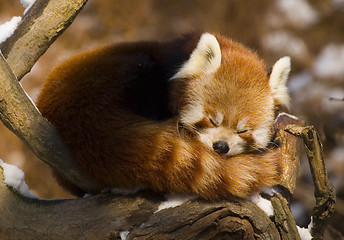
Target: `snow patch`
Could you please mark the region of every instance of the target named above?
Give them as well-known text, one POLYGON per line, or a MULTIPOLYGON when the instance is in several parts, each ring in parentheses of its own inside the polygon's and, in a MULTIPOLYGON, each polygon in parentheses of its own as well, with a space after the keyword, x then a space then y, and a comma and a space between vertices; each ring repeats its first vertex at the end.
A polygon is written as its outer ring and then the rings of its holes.
POLYGON ((7 186, 11 187, 16 191, 22 195, 26 197, 33 198, 37 199, 37 197, 33 195, 29 192, 29 188, 25 181, 25 176, 24 172, 15 166, 13 165, 8 164, 4 162, 0 159, 0 167, 2 167, 3 171, 4 178, 4 182, 7 186))
POLYGON ((259 194, 253 194, 253 195, 249 197, 249 200, 256 204, 260 209, 261 209, 270 217, 274 215, 274 210, 272 205, 270 201, 260 196, 262 195, 259 194))
POLYGON ((313 64, 313 69, 316 76, 322 78, 334 78, 340 80, 342 80, 344 76, 344 45, 330 44, 326 45, 320 54, 315 61, 314 66, 313 64))
POLYGON ((313 239, 313 238, 311 234, 311 230, 313 226, 313 219, 311 216, 311 220, 307 228, 304 228, 297 226, 297 229, 299 233, 301 240, 309 240, 313 239))
MULTIPOLYGON (((286 116, 295 120, 301 120, 296 116, 292 115, 285 112, 280 112, 282 113, 279 113, 274 122, 275 124, 276 122, 277 121, 279 117, 286 116)), ((272 190, 270 194, 269 195, 271 196, 276 192, 272 190)), ((263 191, 264 193, 266 192, 264 191, 263 191)))
POLYGON ((85 193, 83 197, 81 198, 88 198, 93 196, 93 195, 89 193, 85 193))
MULTIPOLYGON (((11 20, 6 22, 1 25, 0 26, 0 43, 4 42, 4 41, 12 35, 20 22, 22 19, 22 18, 18 16, 14 16, 11 20)), ((21 0, 21 2, 22 6, 26 9, 24 11, 24 15, 25 15, 27 11, 31 8, 35 1, 36 0, 21 0)))
POLYGON ((309 83, 310 85, 312 81, 312 77, 311 75, 308 71, 304 71, 300 73, 292 76, 289 80, 288 83, 288 90, 291 92, 295 92, 301 90, 305 87, 309 86, 309 83))
POLYGON ((192 195, 188 195, 170 194, 165 194, 166 200, 159 205, 157 210, 154 212, 156 213, 164 209, 177 207, 190 200, 193 200, 197 198, 196 196, 192 195))
POLYGON ((279 30, 281 31, 277 31, 269 33, 262 37, 262 43, 264 48, 269 51, 283 55, 288 55, 299 59, 303 59, 309 55, 308 53, 308 49, 306 45, 303 40, 297 37, 290 32, 279 30))
POLYGON ((11 19, 11 20, 6 22, 1 25, 0 26, 0 43, 2 43, 3 42, 13 34, 18 25, 21 20, 21 17, 16 16, 11 19))
POLYGON ((121 240, 126 240, 127 237, 130 232, 128 231, 120 231, 119 233, 121 240))
POLYGON ((338 147, 333 149, 330 154, 330 159, 334 159, 332 160, 339 163, 344 163, 344 146, 340 146, 338 147))
POLYGON ((279 0, 276 2, 276 6, 278 10, 282 15, 282 17, 284 21, 298 28, 304 28, 309 26, 317 22, 319 18, 319 15, 317 11, 310 6, 306 0, 279 0))
POLYGON ((24 16, 27 12, 32 6, 35 2, 35 0, 21 0, 21 3, 24 8, 25 8, 24 14, 24 16))
POLYGON ((297 229, 299 233, 301 240, 311 240, 312 238, 309 228, 304 228, 297 226, 297 229))
POLYGON ((344 8, 344 0, 333 0, 331 1, 334 8, 338 9, 339 7, 339 9, 344 8))

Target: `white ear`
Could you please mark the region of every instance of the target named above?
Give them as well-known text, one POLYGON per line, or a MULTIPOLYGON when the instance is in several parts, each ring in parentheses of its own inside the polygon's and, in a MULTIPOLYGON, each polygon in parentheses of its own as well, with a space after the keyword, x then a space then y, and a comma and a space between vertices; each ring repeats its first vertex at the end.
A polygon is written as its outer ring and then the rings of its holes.
POLYGON ((286 84, 289 74, 291 67, 290 57, 287 56, 280 59, 274 64, 270 77, 269 83, 272 91, 273 97, 276 100, 281 104, 285 105, 285 106, 289 107, 289 96, 286 84))
POLYGON ((208 33, 204 33, 201 37, 195 50, 191 54, 189 59, 183 64, 181 68, 171 79, 178 78, 186 78, 197 75, 203 73, 208 74, 216 71, 219 67, 221 63, 221 50, 218 42, 214 35, 208 33))

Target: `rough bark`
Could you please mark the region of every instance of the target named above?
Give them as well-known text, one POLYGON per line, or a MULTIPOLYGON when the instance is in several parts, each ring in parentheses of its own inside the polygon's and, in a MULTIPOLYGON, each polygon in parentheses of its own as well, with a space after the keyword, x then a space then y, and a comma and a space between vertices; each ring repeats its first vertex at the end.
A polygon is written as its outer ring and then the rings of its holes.
POLYGON ((324 232, 326 228, 328 220, 334 211, 335 207, 335 202, 336 198, 334 186, 329 182, 324 162, 322 145, 319 136, 313 126, 302 127, 290 125, 285 130, 293 134, 302 138, 304 142, 305 147, 314 184, 314 194, 316 203, 313 209, 312 219, 313 221, 313 226, 311 230, 312 235, 314 240, 318 240, 323 238, 324 232))
POLYGON ((39 58, 73 21, 82 8, 86 4, 87 0, 36 0, 34 4, 25 15, 13 35, 0 45, 1 50, 8 63, 15 75, 19 80, 27 73, 28 73, 39 58))
POLYGON ((20 78, 27 73, 38 59, 48 48, 53 42, 71 23, 86 2, 86 0, 71 1, 67 0, 37 0, 24 17, 13 35, 0 45, 3 55, 0 56, 0 115, 1 121, 13 132, 42 160, 60 172, 62 176, 89 192, 94 192, 99 191, 98 186, 86 178, 78 169, 71 159, 70 153, 68 149, 64 144, 56 130, 40 113, 20 85, 16 76, 20 78), (6 55, 7 61, 4 58, 6 55))
MULTIPOLYGON (((293 194, 296 186, 296 182, 299 165, 300 158, 299 153, 300 155, 300 140, 297 138, 293 138, 289 136, 290 134, 284 131, 279 131, 276 137, 275 141, 279 143, 281 148, 282 160, 284 172, 282 174, 282 181, 281 185, 288 189, 291 195, 293 194)), ((283 113, 276 119, 275 125, 275 129, 281 129, 289 125, 296 125, 302 127, 305 125, 304 121, 300 119, 296 119, 287 115, 283 113)))
POLYGON ((68 149, 63 143, 55 127, 44 118, 42 116, 36 108, 19 83, 8 65, 2 55, 0 53, 0 118, 6 127, 14 133, 42 160, 60 172, 65 177, 74 183, 90 192, 94 192, 99 190, 95 184, 90 181, 79 171, 77 167, 71 159, 70 153, 68 149))
POLYGON ((276 194, 270 199, 274 210, 274 222, 280 234, 281 239, 286 240, 300 240, 300 237, 294 220, 291 212, 289 208, 289 204, 287 200, 280 194, 276 194))
MULTIPOLYGON (((118 239, 122 231, 129 231, 128 239, 220 239, 226 236, 230 239, 280 239, 278 231, 267 215, 251 202, 241 199, 232 199, 228 201, 209 203, 202 200, 189 201, 180 206, 155 212, 162 200, 160 196, 147 192, 143 192, 134 196, 117 196, 109 194, 102 194, 87 198, 81 198, 73 200, 59 200, 49 201, 29 199, 22 197, 9 189, 1 182, 0 187, 1 196, 0 201, 0 233, 1 239, 107 239, 118 239)), ((0 176, 2 172, 0 167, 0 176)))

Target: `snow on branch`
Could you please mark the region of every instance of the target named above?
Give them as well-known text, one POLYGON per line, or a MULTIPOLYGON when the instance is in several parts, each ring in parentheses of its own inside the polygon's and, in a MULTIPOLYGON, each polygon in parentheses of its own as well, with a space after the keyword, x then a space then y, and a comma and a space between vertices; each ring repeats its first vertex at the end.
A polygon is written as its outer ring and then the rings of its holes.
MULTIPOLYGON (((0 119, 6 127, 18 136, 33 152, 39 158, 57 170, 70 181, 90 192, 94 192, 100 189, 81 173, 71 159, 70 153, 60 137, 54 126, 50 123, 42 116, 24 90, 21 86, 14 74, 1 53, 0 54, 0 119)), ((25 51, 30 52, 30 48, 25 51)))
MULTIPOLYGON (((64 31, 72 22, 76 16, 86 3, 88 0, 77 0, 73 1, 61 0, 56 0, 52 1, 48 0, 36 0, 35 2, 27 0, 22 0, 22 2, 27 11, 22 20, 13 33, 4 42, 0 43, 0 49, 2 52, 12 70, 19 80, 27 73, 28 73, 39 58, 49 47, 64 31)), ((10 28, 14 29, 13 24, 10 28)))

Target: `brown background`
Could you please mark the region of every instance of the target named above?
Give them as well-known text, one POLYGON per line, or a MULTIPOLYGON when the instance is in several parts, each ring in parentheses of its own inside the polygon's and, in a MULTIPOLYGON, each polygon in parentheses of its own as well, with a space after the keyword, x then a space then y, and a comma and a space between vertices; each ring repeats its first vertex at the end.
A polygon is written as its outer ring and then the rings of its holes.
MULTIPOLYGON (((157 39, 166 40, 190 31, 201 30, 216 32, 241 42, 253 49, 271 66, 280 56, 289 55, 292 59, 292 69, 289 87, 292 98, 292 112, 315 126, 321 134, 325 149, 325 158, 331 181, 336 185, 338 201, 332 225, 337 229, 344 229, 344 205, 343 201, 344 187, 344 101, 330 100, 331 97, 344 98, 344 0, 288 0, 252 0, 248 1, 232 0, 194 0, 184 1, 150 0, 113 1, 90 0, 70 27, 51 47, 36 64, 32 70, 21 82, 28 93, 35 101, 41 85, 49 70, 64 59, 83 50, 96 46, 114 42, 157 39)), ((32 193, 44 198, 71 197, 58 187, 51 176, 49 168, 42 163, 11 133, 1 125, 0 130, 0 156, 4 161, 18 166, 26 172, 26 180, 32 193)), ((309 219, 308 214, 312 207, 312 185, 306 159, 303 159, 299 175, 299 180, 294 202, 292 206, 299 225, 305 225, 309 219)), ((19 0, 0 0, 0 25, 14 16, 22 16, 24 10, 19 0)))

